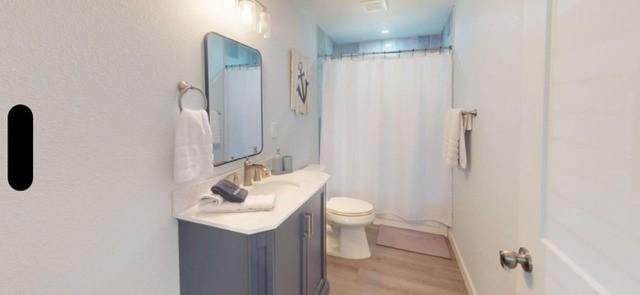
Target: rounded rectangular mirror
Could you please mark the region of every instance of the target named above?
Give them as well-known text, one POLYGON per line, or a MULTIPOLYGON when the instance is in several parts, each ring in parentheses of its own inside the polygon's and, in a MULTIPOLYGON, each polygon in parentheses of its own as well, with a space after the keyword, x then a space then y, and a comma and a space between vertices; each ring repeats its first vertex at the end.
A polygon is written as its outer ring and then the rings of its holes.
POLYGON ((209 114, 214 140, 214 165, 218 166, 261 153, 263 148, 262 77, 261 63, 262 59, 260 51, 216 33, 211 32, 205 36, 205 47, 206 65, 205 69, 206 83, 206 93, 209 100, 209 114))

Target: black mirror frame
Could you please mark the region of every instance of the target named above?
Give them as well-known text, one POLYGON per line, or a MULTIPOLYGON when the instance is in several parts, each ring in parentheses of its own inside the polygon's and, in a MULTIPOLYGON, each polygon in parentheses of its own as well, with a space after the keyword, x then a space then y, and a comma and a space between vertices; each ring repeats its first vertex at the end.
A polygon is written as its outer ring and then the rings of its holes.
MULTIPOLYGON (((264 103, 263 70, 263 60, 261 52, 257 49, 249 46, 243 43, 215 32, 210 32, 205 35, 204 40, 205 79, 205 90, 207 101, 209 106, 212 106, 210 99, 209 76, 209 71, 208 44, 207 40, 208 36, 212 34, 237 43, 248 48, 257 52, 259 58, 260 66, 260 98, 261 116, 260 120, 261 136, 261 142, 260 150, 256 153, 245 156, 240 158, 234 159, 224 162, 215 163, 215 155, 214 158, 214 167, 217 167, 240 160, 241 160, 258 155, 262 153, 264 149, 264 103)), ((209 115, 210 107, 206 110, 209 115)))

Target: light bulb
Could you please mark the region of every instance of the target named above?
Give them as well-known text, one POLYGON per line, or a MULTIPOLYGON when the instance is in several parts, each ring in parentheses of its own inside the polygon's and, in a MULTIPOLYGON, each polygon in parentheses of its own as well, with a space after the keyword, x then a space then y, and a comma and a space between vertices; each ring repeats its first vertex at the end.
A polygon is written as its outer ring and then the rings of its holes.
POLYGON ((265 17, 266 13, 264 11, 260 11, 258 15, 258 19, 257 28, 258 33, 263 33, 264 28, 266 24, 265 17))
POLYGON ((254 30, 256 29, 255 25, 256 19, 256 4, 252 1, 246 0, 242 0, 239 5, 240 5, 240 17, 243 25, 244 25, 254 30))
POLYGON ((263 26, 261 26, 259 33, 263 34, 263 37, 266 39, 271 37, 271 16, 268 12, 263 12, 263 15, 261 15, 261 21, 263 22, 263 26))
POLYGON ((257 28, 259 33, 263 34, 264 33, 267 26, 266 17, 266 12, 262 11, 260 12, 259 13, 258 22, 258 26, 257 28))

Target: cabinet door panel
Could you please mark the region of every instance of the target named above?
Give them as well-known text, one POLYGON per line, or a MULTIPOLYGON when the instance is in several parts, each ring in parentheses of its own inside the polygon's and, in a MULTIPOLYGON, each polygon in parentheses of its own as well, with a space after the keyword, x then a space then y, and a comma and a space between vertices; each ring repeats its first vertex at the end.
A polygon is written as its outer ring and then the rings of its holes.
POLYGON ((247 254, 250 250, 248 236, 195 223, 180 221, 179 226, 180 287, 182 295, 242 294, 250 294, 250 288, 251 282, 249 274, 250 263, 247 254))
POLYGON ((275 273, 272 275, 275 280, 275 294, 280 295, 298 295, 302 293, 302 267, 303 263, 302 258, 302 217, 303 207, 290 216, 288 219, 275 230, 274 265, 275 273))
POLYGON ((312 222, 311 225, 311 234, 307 237, 306 244, 306 287, 307 289, 305 294, 310 295, 315 295, 320 288, 326 275, 325 252, 325 229, 324 198, 324 192, 320 192, 310 199, 306 205, 306 213, 311 215, 312 222))

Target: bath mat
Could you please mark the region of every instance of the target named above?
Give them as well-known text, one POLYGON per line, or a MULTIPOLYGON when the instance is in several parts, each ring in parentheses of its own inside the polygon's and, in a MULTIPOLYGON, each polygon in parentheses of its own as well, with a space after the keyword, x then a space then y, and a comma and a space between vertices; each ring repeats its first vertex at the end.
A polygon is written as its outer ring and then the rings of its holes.
POLYGON ((451 259, 452 257, 449 249, 447 239, 443 236, 411 230, 381 225, 379 228, 376 244, 383 246, 390 247, 402 250, 428 255, 451 259))

